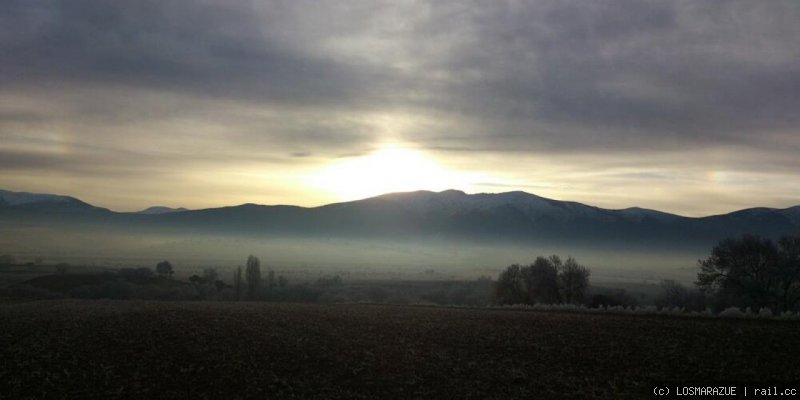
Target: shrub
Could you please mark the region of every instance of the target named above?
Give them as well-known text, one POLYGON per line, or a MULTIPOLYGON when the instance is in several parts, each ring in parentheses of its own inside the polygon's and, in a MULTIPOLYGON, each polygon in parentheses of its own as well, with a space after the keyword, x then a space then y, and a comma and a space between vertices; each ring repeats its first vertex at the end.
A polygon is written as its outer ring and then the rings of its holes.
POLYGON ((123 268, 118 271, 118 276, 126 281, 133 283, 146 283, 150 281, 154 277, 154 273, 151 269, 144 267, 138 268, 123 268))
POLYGON ((156 273, 160 276, 167 277, 171 277, 174 273, 173 267, 171 263, 170 262, 165 260, 160 262, 156 265, 156 273))
POLYGON ((745 315, 739 308, 735 307, 730 307, 725 309, 718 314, 720 318, 741 318, 745 316, 745 315))
POLYGON ((70 294, 72 297, 88 299, 98 299, 102 298, 113 299, 128 299, 134 296, 135 291, 135 287, 129 283, 120 281, 113 281, 95 285, 82 286, 71 290, 70 294))
POLYGON ((698 290, 689 289, 679 283, 672 280, 663 280, 660 285, 662 292, 660 296, 656 298, 655 303, 659 308, 672 307, 677 307, 686 309, 692 311, 700 311, 705 309, 706 305, 704 293, 698 290))

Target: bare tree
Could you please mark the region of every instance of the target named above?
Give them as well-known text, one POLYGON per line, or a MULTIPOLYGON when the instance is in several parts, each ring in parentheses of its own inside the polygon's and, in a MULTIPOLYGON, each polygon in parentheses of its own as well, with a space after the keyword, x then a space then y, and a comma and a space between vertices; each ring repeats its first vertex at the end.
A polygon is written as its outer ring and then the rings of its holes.
POLYGON ((731 305, 756 308, 769 307, 774 309, 779 305, 778 292, 781 288, 780 275, 780 252, 778 248, 771 240, 752 235, 746 235, 739 238, 729 238, 723 240, 713 248, 709 258, 698 261, 701 271, 697 276, 696 283, 701 290, 715 299, 718 308, 731 305))
POLYGON ((580 265, 571 257, 564 263, 558 255, 553 255, 549 257, 537 257, 533 264, 526 266, 512 265, 500 274, 495 285, 495 299, 498 304, 540 303, 544 304, 573 303, 578 303, 582 301, 588 286, 589 269, 580 265))
POLYGON ((253 300, 257 295, 261 282, 260 259, 254 255, 250 255, 247 260, 245 273, 248 286, 248 297, 253 300))
POLYGON ((696 285, 713 299, 717 308, 731 306, 759 308, 767 307, 773 310, 782 311, 796 310, 800 301, 800 235, 786 236, 780 238, 776 243, 771 240, 752 235, 746 235, 739 238, 729 238, 722 241, 712 249, 710 257, 699 261, 701 271, 697 276, 696 285))
POLYGON ((590 272, 587 268, 577 263, 574 258, 569 257, 560 269, 559 274, 559 287, 561 294, 561 299, 564 303, 571 304, 581 303, 583 301, 587 288, 588 290, 590 272))
POLYGON ((560 303, 560 297, 558 279, 558 272, 562 262, 558 256, 554 255, 548 258, 542 257, 537 257, 533 264, 523 269, 523 275, 526 285, 528 302, 532 303, 555 304, 560 303))

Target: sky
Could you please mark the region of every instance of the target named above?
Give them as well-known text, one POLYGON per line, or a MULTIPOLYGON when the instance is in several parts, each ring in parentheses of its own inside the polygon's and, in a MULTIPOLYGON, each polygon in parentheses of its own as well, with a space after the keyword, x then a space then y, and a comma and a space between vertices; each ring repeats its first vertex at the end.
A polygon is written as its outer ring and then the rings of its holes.
POLYGON ((114 210, 131 211, 155 205, 196 208, 252 203, 314 206, 395 191, 460 189, 470 193, 520 190, 551 198, 576 201, 607 208, 645 207, 691 216, 717 214, 754 206, 789 207, 800 203, 800 1, 450 1, 372 1, 6 0, 0 2, 0 189, 66 194, 114 210))

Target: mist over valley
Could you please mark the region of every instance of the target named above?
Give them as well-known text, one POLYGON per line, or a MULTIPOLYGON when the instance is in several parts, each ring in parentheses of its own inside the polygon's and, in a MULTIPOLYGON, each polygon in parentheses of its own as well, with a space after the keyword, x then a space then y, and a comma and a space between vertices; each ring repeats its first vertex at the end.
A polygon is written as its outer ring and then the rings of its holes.
POLYGON ((269 264, 292 275, 293 269, 323 274, 337 272, 363 278, 384 277, 423 279, 465 279, 494 274, 509 264, 529 262, 539 254, 568 254, 591 266, 597 280, 647 282, 672 279, 690 283, 694 278, 696 263, 719 239, 751 232, 774 238, 800 228, 800 206, 786 209, 754 208, 716 216, 693 218, 638 208, 609 210, 573 202, 553 200, 522 192, 468 194, 450 189, 442 192, 423 191, 388 194, 356 201, 311 208, 281 205, 273 206, 251 204, 199 210, 172 210, 154 213, 122 213, 96 207, 72 197, 0 191, 0 214, 6 234, 0 240, 0 249, 21 256, 116 265, 148 265, 160 259, 172 259, 180 266, 213 265, 228 268, 241 264, 244 254, 259 254, 269 264))

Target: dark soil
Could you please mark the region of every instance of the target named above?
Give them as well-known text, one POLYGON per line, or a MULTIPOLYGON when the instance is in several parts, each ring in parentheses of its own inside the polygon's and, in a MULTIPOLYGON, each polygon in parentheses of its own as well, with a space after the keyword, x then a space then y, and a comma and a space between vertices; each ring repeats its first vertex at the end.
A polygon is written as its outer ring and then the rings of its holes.
POLYGON ((0 398, 213 398, 430 399, 650 398, 652 383, 664 381, 691 383, 736 382, 796 382, 800 376, 800 324, 790 321, 732 320, 401 306, 175 302, 54 300, 0 305, 0 398))

